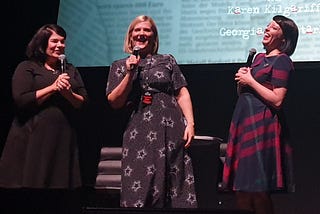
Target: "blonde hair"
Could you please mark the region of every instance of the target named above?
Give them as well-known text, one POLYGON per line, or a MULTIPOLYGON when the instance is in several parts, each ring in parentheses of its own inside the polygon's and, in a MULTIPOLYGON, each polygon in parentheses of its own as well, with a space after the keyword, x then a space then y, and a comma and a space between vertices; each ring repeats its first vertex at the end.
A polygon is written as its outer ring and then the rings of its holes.
POLYGON ((152 54, 157 54, 159 46, 159 40, 158 33, 156 25, 154 21, 151 17, 145 15, 142 15, 138 16, 134 19, 133 20, 129 26, 125 37, 123 49, 126 53, 132 54, 133 50, 132 37, 132 33, 135 26, 139 23, 147 21, 151 24, 151 29, 153 32, 153 45, 152 54))

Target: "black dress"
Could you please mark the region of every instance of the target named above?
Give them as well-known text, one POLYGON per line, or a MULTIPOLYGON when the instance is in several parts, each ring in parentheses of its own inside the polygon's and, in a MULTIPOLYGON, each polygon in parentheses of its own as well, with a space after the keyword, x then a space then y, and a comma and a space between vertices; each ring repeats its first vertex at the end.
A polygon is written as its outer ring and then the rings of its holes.
MULTIPOLYGON (((186 81, 175 60, 171 55, 154 55, 142 60, 139 64, 132 95, 133 102, 135 107, 123 136, 122 176, 121 207, 158 207, 193 208, 197 207, 197 203, 194 185, 194 178, 191 160, 184 147, 183 135, 185 128, 185 120, 173 92, 187 85, 186 81), (141 102, 141 98, 146 92, 148 96, 152 96, 152 101, 146 98, 146 103, 141 102)), ((113 63, 110 70, 107 87, 107 94, 111 92, 121 81, 124 77, 126 73, 125 66, 125 58, 113 63)))
MULTIPOLYGON (((75 119, 77 112, 65 98, 59 93, 54 94, 41 105, 36 104, 36 90, 41 89, 53 83, 59 74, 49 71, 42 66, 30 61, 24 61, 18 65, 12 79, 12 87, 13 97, 16 108, 16 114, 12 123, 2 155, 0 163, 0 187, 7 188, 75 188, 81 186, 81 181, 78 154, 77 138, 75 128, 75 119)), ((87 100, 87 93, 80 75, 76 68, 68 63, 66 71, 69 75, 73 91, 81 95, 87 100)))

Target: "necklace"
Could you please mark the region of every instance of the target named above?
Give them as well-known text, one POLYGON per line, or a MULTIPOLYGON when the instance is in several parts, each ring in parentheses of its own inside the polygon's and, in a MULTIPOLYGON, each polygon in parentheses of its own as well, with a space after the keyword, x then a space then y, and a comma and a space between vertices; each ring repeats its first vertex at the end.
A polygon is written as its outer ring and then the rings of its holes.
POLYGON ((50 66, 48 64, 44 64, 44 67, 48 70, 52 72, 54 74, 58 74, 58 70, 54 69, 50 66))

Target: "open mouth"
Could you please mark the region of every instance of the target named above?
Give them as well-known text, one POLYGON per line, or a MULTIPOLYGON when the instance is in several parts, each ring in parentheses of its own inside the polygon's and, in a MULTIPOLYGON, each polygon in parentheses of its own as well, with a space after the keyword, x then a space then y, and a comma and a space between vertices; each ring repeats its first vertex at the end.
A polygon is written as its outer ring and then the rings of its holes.
POLYGON ((266 33, 264 35, 264 39, 266 39, 270 38, 270 34, 266 33))
POLYGON ((138 35, 137 41, 141 42, 145 42, 147 39, 147 37, 143 35, 139 36, 138 35))

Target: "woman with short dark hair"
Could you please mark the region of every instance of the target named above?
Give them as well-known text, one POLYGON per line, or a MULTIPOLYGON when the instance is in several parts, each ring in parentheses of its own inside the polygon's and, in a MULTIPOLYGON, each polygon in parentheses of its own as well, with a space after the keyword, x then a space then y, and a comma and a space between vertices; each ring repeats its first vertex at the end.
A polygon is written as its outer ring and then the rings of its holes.
POLYGON ((258 54, 255 58, 251 67, 241 67, 235 75, 235 79, 238 84, 239 92, 239 96, 234 111, 229 131, 227 146, 226 159, 223 174, 223 186, 236 192, 237 204, 240 209, 252 210, 257 214, 273 214, 273 207, 270 193, 277 191, 294 191, 294 184, 292 178, 292 149, 288 141, 288 134, 282 106, 287 93, 290 77, 294 69, 293 64, 289 56, 293 53, 296 47, 298 36, 298 29, 295 23, 291 19, 277 14, 265 29, 262 43, 266 52, 258 54))

